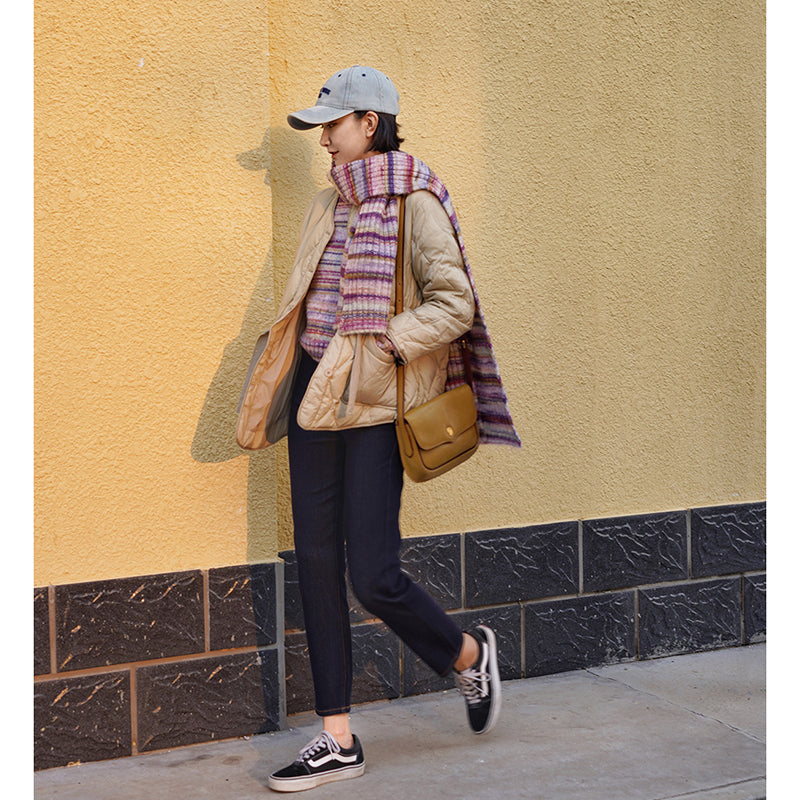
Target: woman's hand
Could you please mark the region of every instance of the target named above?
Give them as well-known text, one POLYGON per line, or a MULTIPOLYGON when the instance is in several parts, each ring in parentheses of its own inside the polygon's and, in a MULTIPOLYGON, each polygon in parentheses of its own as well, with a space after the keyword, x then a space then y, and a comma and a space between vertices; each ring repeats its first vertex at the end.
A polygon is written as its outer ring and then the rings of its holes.
POLYGON ((393 358, 396 358, 397 354, 391 340, 384 334, 377 334, 375 337, 376 346, 382 351, 393 358))

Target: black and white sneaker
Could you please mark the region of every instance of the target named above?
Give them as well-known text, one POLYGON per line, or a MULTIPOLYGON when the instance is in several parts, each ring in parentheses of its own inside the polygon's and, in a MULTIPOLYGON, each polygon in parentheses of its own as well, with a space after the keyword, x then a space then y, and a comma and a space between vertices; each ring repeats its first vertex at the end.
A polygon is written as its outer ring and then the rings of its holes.
POLYGON ((334 737, 324 730, 301 750, 294 763, 272 774, 269 778, 269 786, 272 790, 282 792, 293 792, 307 790, 323 784, 357 777, 363 775, 365 768, 364 754, 359 740, 353 734, 353 746, 347 749, 341 747, 334 737))
POLYGON ((494 632, 487 626, 481 625, 468 633, 478 641, 480 652, 478 659, 472 667, 455 673, 456 685, 466 701, 469 724, 474 733, 479 734, 487 733, 495 726, 501 707, 501 688, 497 657, 497 647, 494 632))

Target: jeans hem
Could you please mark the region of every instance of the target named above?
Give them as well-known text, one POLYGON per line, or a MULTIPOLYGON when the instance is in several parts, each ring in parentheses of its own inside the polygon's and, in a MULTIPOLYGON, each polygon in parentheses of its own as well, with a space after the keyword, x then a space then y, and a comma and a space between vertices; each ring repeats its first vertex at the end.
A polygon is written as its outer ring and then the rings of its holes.
POLYGON ((333 716, 335 715, 349 713, 351 709, 350 705, 336 709, 324 710, 315 709, 315 713, 320 717, 333 716))
POLYGON ((460 649, 454 656, 447 669, 443 672, 439 673, 440 677, 446 677, 452 672, 456 670, 454 666, 460 654, 460 649))

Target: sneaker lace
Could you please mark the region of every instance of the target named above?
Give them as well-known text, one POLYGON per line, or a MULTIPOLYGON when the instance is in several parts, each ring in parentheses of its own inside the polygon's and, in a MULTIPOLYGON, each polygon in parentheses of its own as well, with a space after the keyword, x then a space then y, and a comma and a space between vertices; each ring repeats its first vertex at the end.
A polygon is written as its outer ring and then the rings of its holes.
POLYGON ((306 761, 325 749, 335 753, 340 752, 341 748, 339 744, 332 735, 326 731, 322 731, 300 751, 299 755, 296 761, 298 763, 306 761))
POLYGON ((489 696, 488 690, 483 688, 483 684, 488 687, 488 683, 490 675, 486 672, 471 668, 455 673, 455 679, 457 687, 460 692, 465 698, 468 704, 473 705, 480 703, 482 699, 489 696))

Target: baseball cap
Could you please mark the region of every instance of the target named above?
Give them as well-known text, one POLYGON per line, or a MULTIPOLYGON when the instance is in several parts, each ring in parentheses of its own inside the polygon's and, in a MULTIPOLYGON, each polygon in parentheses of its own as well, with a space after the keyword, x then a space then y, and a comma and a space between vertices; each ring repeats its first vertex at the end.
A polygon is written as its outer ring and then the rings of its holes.
POLYGON ((355 66, 336 72, 323 86, 313 107, 289 114, 287 118, 289 125, 298 130, 307 130, 319 125, 338 119, 354 111, 362 110, 395 115, 399 114, 399 95, 393 83, 385 74, 371 67, 355 66))

